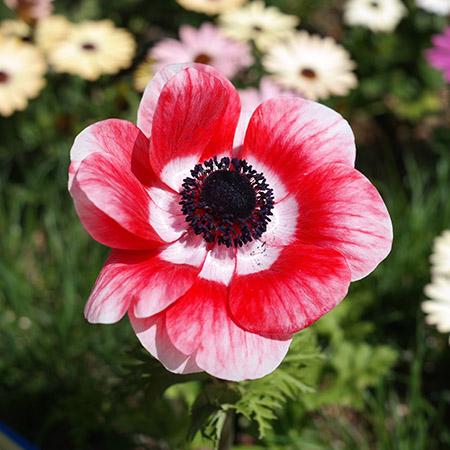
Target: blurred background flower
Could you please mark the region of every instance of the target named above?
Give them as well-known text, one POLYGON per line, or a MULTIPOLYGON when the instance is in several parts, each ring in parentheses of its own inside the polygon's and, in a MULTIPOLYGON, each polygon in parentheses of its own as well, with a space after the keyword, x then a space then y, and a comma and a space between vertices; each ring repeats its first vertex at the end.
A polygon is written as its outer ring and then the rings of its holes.
POLYGON ((296 16, 284 14, 277 8, 273 6, 267 6, 261 1, 253 1, 247 5, 224 13, 219 18, 219 22, 221 27, 225 34, 232 38, 246 42, 254 42, 259 49, 263 51, 268 49, 272 45, 279 41, 288 37, 299 23, 299 18, 296 16))
POLYGON ((355 64, 351 59, 347 51, 330 37, 325 38, 302 31, 289 38, 285 41, 270 48, 263 60, 264 68, 271 74, 274 80, 286 88, 295 90, 306 97, 315 100, 329 97, 331 95, 345 95, 353 88, 357 86, 357 79, 354 73, 355 64))
POLYGON ((111 21, 105 20, 101 21, 88 21, 72 25, 66 38, 49 50, 48 56, 50 64, 57 72, 74 74, 91 81, 98 79, 103 74, 113 74, 130 66, 135 53, 136 44, 131 34, 124 30, 116 28, 111 21))
POLYGON ((68 38, 73 26, 66 17, 59 15, 54 15, 43 19, 38 22, 35 29, 35 36, 34 36, 36 44, 42 51, 47 54, 62 42, 68 38))
POLYGON ((37 96, 46 83, 44 77, 46 70, 46 64, 42 56, 38 50, 30 44, 21 42, 13 39, 2 40, 0 37, 0 115, 7 116, 11 115, 14 111, 25 109, 29 100, 37 96))
POLYGON ((219 14, 232 9, 245 3, 248 0, 176 0, 180 5, 187 9, 212 15, 219 14))
POLYGON ((155 60, 155 70, 159 70, 168 64, 177 63, 192 62, 211 65, 219 70, 227 77, 232 78, 242 69, 250 66, 253 62, 253 58, 251 54, 250 48, 246 43, 238 42, 226 37, 218 28, 209 23, 205 23, 198 29, 187 25, 181 26, 179 32, 180 40, 168 38, 162 40, 155 45, 149 52, 149 57, 155 60))
POLYGON ((349 0, 345 6, 344 16, 346 24, 353 26, 361 26, 366 27, 375 32, 391 32, 395 29, 402 18, 406 15, 407 11, 401 0, 349 0))
POLYGON ((446 230, 434 240, 433 252, 430 258, 432 279, 430 284, 425 287, 425 294, 431 299, 422 303, 422 308, 426 315, 426 322, 431 325, 435 325, 440 333, 450 333, 450 230, 446 230))
POLYGON ((35 20, 41 19, 50 15, 53 9, 53 5, 52 0, 4 0, 6 5, 10 8, 15 10, 20 18, 26 22, 31 22, 35 20))
POLYGON ((450 0, 416 0, 417 5, 427 11, 440 15, 444 16, 450 14, 450 0))
POLYGON ((426 51, 426 55, 427 59, 431 66, 443 72, 446 80, 450 83, 450 26, 444 30, 444 33, 434 36, 432 40, 434 47, 426 51))

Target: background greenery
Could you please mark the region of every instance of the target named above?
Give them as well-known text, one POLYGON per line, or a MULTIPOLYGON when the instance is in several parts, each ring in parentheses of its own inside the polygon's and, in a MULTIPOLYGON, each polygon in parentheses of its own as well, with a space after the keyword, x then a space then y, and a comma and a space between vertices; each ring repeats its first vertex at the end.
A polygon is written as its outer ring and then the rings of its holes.
MULTIPOLYGON (((204 435, 213 435, 226 410, 235 412, 236 448, 249 449, 327 450, 331 449, 438 450, 450 447, 450 353, 448 338, 425 326, 420 306, 429 276, 428 258, 434 236, 450 226, 450 92, 439 74, 427 66, 422 51, 430 45, 430 37, 444 27, 444 19, 416 10, 409 1, 410 14, 393 34, 375 34, 360 28, 343 28, 339 1, 278 0, 266 2, 302 17, 302 28, 334 37, 345 45, 358 65, 359 88, 347 97, 327 101, 347 118, 355 130, 359 150, 357 165, 382 192, 394 222, 395 238, 393 252, 375 273, 354 285, 344 303, 300 335, 278 374, 253 383, 217 385, 206 376, 184 379, 161 395, 161 389, 181 379, 165 373, 140 349, 126 319, 114 326, 92 326, 83 321, 83 306, 108 250, 91 240, 79 223, 66 190, 68 154, 74 136, 90 123, 108 117, 135 118, 139 95, 132 90, 131 70, 91 83, 70 76, 49 74, 47 87, 26 111, 0 122, 0 419, 44 449, 167 449, 210 448, 198 432, 192 445, 185 442, 186 434, 202 425, 204 435), (283 382, 283 376, 291 376, 299 383, 283 382), (218 393, 223 396, 217 404, 210 401, 218 393), (188 414, 192 406, 194 424, 188 414)), ((73 20, 110 18, 135 34, 140 48, 135 63, 140 62, 151 44, 163 36, 175 36, 180 23, 200 24, 207 17, 181 9, 173 0, 56 0, 56 10, 73 20)), ((261 74, 255 68, 236 81, 239 87, 254 83, 261 74)), ((12 16, 2 8, 0 18, 12 16)))

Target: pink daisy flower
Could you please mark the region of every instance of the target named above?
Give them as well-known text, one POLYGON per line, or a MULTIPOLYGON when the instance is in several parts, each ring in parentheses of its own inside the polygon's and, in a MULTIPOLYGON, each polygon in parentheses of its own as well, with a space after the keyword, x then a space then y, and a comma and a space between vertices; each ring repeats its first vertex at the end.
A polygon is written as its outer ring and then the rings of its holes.
POLYGON ((10 8, 16 10, 21 18, 26 21, 42 19, 50 15, 53 9, 52 0, 5 0, 5 4, 10 8))
POLYGON ((253 59, 249 45, 245 43, 237 42, 223 35, 221 31, 216 27, 209 23, 205 23, 198 29, 186 25, 179 28, 180 40, 172 39, 164 39, 155 45, 149 52, 149 57, 156 61, 155 70, 161 70, 165 65, 176 63, 199 63, 211 65, 217 69, 224 75, 229 78, 233 77, 241 70, 248 67, 253 63, 253 59))
POLYGON ((71 153, 69 188, 82 223, 93 238, 112 249, 86 305, 85 314, 91 323, 114 323, 127 314, 142 345, 170 371, 181 373, 204 371, 221 379, 240 380, 262 377, 275 369, 286 355, 293 334, 310 325, 333 308, 345 297, 350 283, 369 274, 389 253, 392 240, 392 227, 388 212, 378 192, 368 180, 354 168, 355 153, 354 136, 347 122, 333 110, 305 99, 282 97, 263 102, 250 119, 243 145, 233 149, 233 142, 240 111, 239 95, 230 82, 212 67, 197 64, 169 66, 155 76, 146 89, 139 109, 137 126, 127 121, 112 119, 91 125, 76 138, 71 153))
POLYGON ((450 27, 447 27, 442 34, 435 35, 432 40, 434 47, 426 51, 426 57, 430 65, 437 69, 442 71, 447 81, 450 82, 450 27))

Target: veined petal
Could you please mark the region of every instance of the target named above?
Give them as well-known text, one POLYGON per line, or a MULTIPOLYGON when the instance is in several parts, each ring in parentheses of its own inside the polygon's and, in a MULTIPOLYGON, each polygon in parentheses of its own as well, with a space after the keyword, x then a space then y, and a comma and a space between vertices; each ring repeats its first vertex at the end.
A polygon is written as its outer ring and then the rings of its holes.
POLYGON ((323 166, 299 180, 297 194, 300 209, 299 213, 298 238, 304 243, 331 248, 340 252, 346 259, 352 274, 352 281, 360 279, 373 271, 376 267, 389 253, 391 249, 393 236, 392 225, 387 209, 381 197, 373 185, 359 172, 351 167, 339 164, 332 164, 323 166))
POLYGON ((194 355, 186 355, 179 351, 173 344, 168 336, 165 321, 166 313, 164 312, 145 319, 140 319, 134 316, 130 309, 129 314, 130 321, 137 336, 143 346, 150 354, 156 358, 171 372, 185 374, 193 373, 203 371, 196 365, 194 355))
POLYGON ((231 283, 229 297, 229 306, 231 315, 237 324, 248 331, 268 336, 283 336, 297 332, 310 325, 338 304, 346 295, 350 282, 350 272, 344 257, 335 250, 307 245, 296 242, 279 251, 278 257, 266 270, 250 273, 236 274, 231 283))
POLYGON ((354 136, 349 125, 339 114, 327 107, 305 99, 289 97, 282 97, 269 100, 263 103, 257 108, 250 121, 245 138, 243 150, 240 157, 255 165, 258 171, 261 164, 275 173, 286 187, 288 191, 295 187, 298 174, 307 174, 323 164, 330 163, 343 163, 353 168, 355 157, 355 149, 354 136))
POLYGON ((73 179, 81 163, 85 158, 93 153, 99 153, 123 160, 123 164, 139 179, 141 183, 148 185, 156 180, 155 176, 149 162, 149 141, 136 125, 126 121, 117 119, 108 119, 91 125, 82 131, 76 138, 70 152, 71 164, 69 171, 69 191, 71 188, 73 179))
POLYGON ((135 295, 134 311, 134 315, 139 318, 144 318, 159 313, 187 292, 189 288, 193 285, 204 263, 207 253, 205 242, 200 237, 193 235, 187 235, 176 242, 165 247, 162 251, 147 262, 145 267, 142 268, 140 275, 145 280, 146 288, 135 295))
MULTIPOLYGON (((272 339, 245 331, 234 323, 228 314, 226 301, 227 289, 225 285, 202 279, 198 280, 191 289, 171 307, 167 310, 165 323, 167 331, 167 337, 170 341, 183 355, 195 355, 195 363, 202 369, 212 375, 222 379, 237 381, 262 377, 271 372, 280 364, 288 350, 291 340, 287 338, 283 339, 272 339)), ((165 357, 161 352, 158 357, 164 362, 165 357)))
POLYGON ((169 80, 161 91, 152 122, 152 130, 150 150, 150 163, 161 180, 178 192, 182 180, 178 180, 179 185, 175 187, 171 173, 177 161, 191 158, 190 162, 208 159, 213 156, 231 152, 235 130, 239 116, 240 102, 237 92, 228 80, 218 74, 214 74, 194 68, 186 68, 175 75, 169 80))
MULTIPOLYGON (((149 215, 150 196, 145 188, 129 170, 124 159, 101 153, 93 153, 83 159, 79 167, 74 180, 78 188, 71 191, 78 211, 81 197, 84 201, 88 200, 99 211, 110 218, 128 232, 145 241, 162 242, 160 238, 150 224, 149 215), (80 197, 81 191, 84 196, 80 197)), ((102 236, 99 229, 104 226, 104 222, 92 220, 83 222, 84 217, 81 213, 80 218, 88 232, 93 236, 102 236)), ((109 240, 107 236, 99 242, 109 240)), ((122 248, 126 248, 126 241, 122 248)), ((108 230, 102 230, 107 234, 108 230)))
POLYGON ((97 279, 92 292, 85 307, 85 316, 88 321, 92 323, 114 323, 121 319, 127 311, 136 295, 141 293, 142 290, 149 287, 145 278, 145 271, 151 263, 157 253, 157 250, 145 251, 129 251, 113 250, 108 258, 97 279))
POLYGON ((163 69, 157 72, 147 86, 145 90, 138 110, 137 125, 147 137, 150 137, 151 133, 154 116, 161 93, 167 83, 176 75, 187 68, 195 68, 196 70, 220 76, 220 74, 216 69, 209 65, 198 64, 194 63, 169 64, 163 69))

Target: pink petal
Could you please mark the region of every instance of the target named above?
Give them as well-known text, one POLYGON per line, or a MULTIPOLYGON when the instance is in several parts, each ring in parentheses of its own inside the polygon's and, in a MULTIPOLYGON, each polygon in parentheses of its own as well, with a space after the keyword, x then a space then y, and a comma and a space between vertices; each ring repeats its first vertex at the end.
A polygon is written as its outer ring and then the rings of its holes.
POLYGON ((145 276, 145 271, 151 263, 157 253, 157 250, 136 252, 129 251, 113 250, 111 253, 97 279, 95 285, 86 305, 85 310, 85 316, 88 321, 92 323, 114 323, 121 319, 127 311, 134 297, 148 286, 145 276))
POLYGON ((91 236, 94 239, 106 246, 119 249, 133 249, 140 250, 154 247, 156 242, 146 240, 126 230, 114 220, 103 212, 92 203, 86 195, 80 188, 78 181, 75 179, 71 188, 71 194, 73 198, 76 211, 84 227, 91 236))
POLYGON ((302 242, 335 249, 341 253, 346 259, 351 271, 353 281, 360 279, 368 274, 389 254, 392 243, 392 226, 389 214, 383 201, 376 189, 361 173, 351 167, 339 164, 324 165, 305 177, 299 178, 297 195, 300 207, 299 216, 298 237, 302 242))
MULTIPOLYGON (((282 340, 272 339, 244 331, 234 323, 228 315, 226 302, 227 288, 223 285, 207 280, 199 279, 195 285, 166 312, 166 323, 167 337, 174 346, 185 355, 195 355, 195 363, 203 370, 216 377, 223 379, 237 381, 262 377, 271 372, 280 364, 286 353, 290 343, 290 339, 286 338, 282 340)), ((161 352, 158 356, 164 364, 170 357, 161 352)))
POLYGON ((233 142, 233 138, 239 115, 240 104, 237 92, 228 80, 218 74, 214 74, 194 68, 187 68, 180 72, 169 80, 161 92, 153 120, 150 153, 150 161, 156 173, 166 182, 167 165, 173 165, 175 161, 188 158, 199 160, 205 160, 212 156, 231 152, 233 142))
MULTIPOLYGON (((80 215, 80 219, 89 233, 101 242, 109 242, 108 230, 101 216, 95 221, 95 211, 100 211, 111 219, 128 232, 145 241, 161 242, 160 238, 149 223, 149 211, 150 197, 146 189, 131 172, 126 159, 117 157, 103 153, 92 153, 81 162, 74 180, 77 188, 72 190, 75 206, 80 215), (94 206, 85 208, 90 212, 90 220, 85 220, 86 216, 80 204, 86 203, 87 200, 94 206)), ((129 247, 127 242, 122 242, 121 248, 135 248, 132 242, 129 247)))
MULTIPOLYGON (((338 162, 350 166, 354 166, 355 154, 354 136, 349 125, 339 114, 325 106, 300 98, 283 97, 269 100, 261 104, 255 112, 250 121, 247 131, 241 157, 253 164, 257 170, 265 170, 269 169, 280 178, 282 183, 289 190, 295 187, 296 175, 309 173, 322 164, 338 162)), ((281 198, 281 194, 274 193, 276 198, 281 198)))
POLYGON ((301 244, 297 242, 286 247, 280 252, 279 256, 267 270, 254 273, 235 276, 230 286, 229 301, 230 312, 235 322, 248 331, 268 336, 285 336, 296 332, 310 325, 338 304, 346 295, 350 282, 350 272, 344 257, 334 250, 301 244))
POLYGON ((184 63, 180 64, 172 64, 168 65, 157 73, 149 83, 144 92, 138 111, 137 125, 148 138, 151 134, 152 126, 155 113, 161 93, 167 83, 177 74, 187 68, 195 68, 196 70, 220 76, 219 72, 214 68, 208 65, 197 64, 193 63, 184 63))
POLYGON ((114 119, 108 119, 94 124, 88 127, 77 136, 72 147, 70 155, 71 161, 71 166, 69 172, 69 189, 71 189, 73 178, 83 160, 92 153, 101 153, 118 158, 126 160, 128 163, 129 169, 143 184, 148 185, 156 181, 155 176, 149 162, 149 141, 141 131, 133 124, 124 120, 114 119))
POLYGON ((165 321, 166 313, 164 312, 145 319, 137 319, 130 310, 129 315, 130 321, 136 334, 142 345, 170 371, 176 373, 186 374, 203 371, 196 365, 194 355, 186 355, 181 352, 173 345, 168 336, 165 321))
POLYGON ((194 283, 206 257, 207 252, 203 239, 197 236, 187 235, 178 241, 168 246, 143 266, 139 275, 143 281, 143 289, 135 294, 134 315, 139 318, 144 318, 159 313, 187 292, 194 283))

